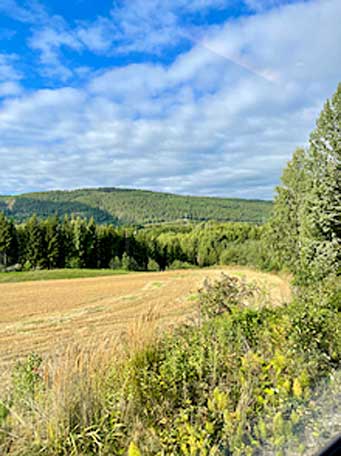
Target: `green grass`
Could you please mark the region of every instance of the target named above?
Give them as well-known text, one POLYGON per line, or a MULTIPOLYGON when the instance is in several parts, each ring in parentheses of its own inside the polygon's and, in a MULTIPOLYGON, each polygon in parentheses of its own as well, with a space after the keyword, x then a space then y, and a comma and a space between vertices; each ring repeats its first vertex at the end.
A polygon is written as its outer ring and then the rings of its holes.
POLYGON ((0 283, 12 283, 32 281, 50 280, 83 278, 100 277, 127 274, 129 273, 124 270, 98 269, 58 269, 54 270, 41 270, 22 272, 0 272, 0 283))

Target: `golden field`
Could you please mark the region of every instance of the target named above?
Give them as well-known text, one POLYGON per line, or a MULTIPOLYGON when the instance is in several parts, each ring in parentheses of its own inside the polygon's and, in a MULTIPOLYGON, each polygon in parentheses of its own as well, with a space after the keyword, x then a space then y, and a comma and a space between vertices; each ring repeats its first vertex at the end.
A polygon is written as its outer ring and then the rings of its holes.
POLYGON ((136 273, 106 277, 42 281, 0 284, 0 367, 2 372, 16 360, 31 352, 42 354, 59 354, 74 343, 80 344, 84 347, 103 342, 106 338, 123 334, 142 316, 151 311, 161 324, 178 323, 196 312, 196 295, 205 278, 217 279, 222 272, 240 277, 244 276, 247 281, 254 282, 265 289, 274 305, 289 301, 290 297, 290 288, 286 279, 278 275, 259 272, 240 267, 221 267, 210 269, 200 269, 147 273, 136 273))

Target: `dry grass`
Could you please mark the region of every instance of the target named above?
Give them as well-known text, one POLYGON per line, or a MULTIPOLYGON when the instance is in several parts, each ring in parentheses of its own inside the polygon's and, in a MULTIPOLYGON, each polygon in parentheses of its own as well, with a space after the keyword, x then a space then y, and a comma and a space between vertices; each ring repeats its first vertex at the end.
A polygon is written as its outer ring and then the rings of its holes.
POLYGON ((196 302, 197 292, 206 278, 218 278, 222 272, 241 277, 265 287, 268 296, 275 305, 290 300, 290 290, 287 280, 276 275, 263 273, 244 268, 225 268, 187 270, 158 273, 134 274, 118 277, 37 282, 0 285, 0 358, 2 365, 0 372, 2 397, 6 397, 9 378, 6 371, 11 369, 15 360, 33 351, 43 355, 44 360, 39 372, 44 384, 42 393, 27 407, 33 411, 28 415, 20 403, 11 406, 11 425, 5 445, 0 450, 20 456, 29 443, 37 445, 41 448, 54 442, 63 442, 72 435, 76 418, 79 429, 84 429, 95 440, 97 431, 91 427, 96 417, 102 414, 105 407, 106 392, 113 369, 119 373, 126 360, 173 326, 192 315, 197 308, 196 302))
MULTIPOLYGON (((160 273, 142 273, 119 276, 95 278, 0 284, 0 373, 18 359, 33 351, 46 355, 57 356, 65 351, 66 347, 74 346, 89 347, 93 345, 102 346, 108 338, 117 337, 132 330, 137 334, 141 329, 141 318, 149 309, 153 309, 153 316, 157 314, 158 325, 176 324, 191 314, 196 306, 195 296, 205 277, 216 278, 223 271, 230 274, 245 277, 247 281, 255 281, 267 290, 274 304, 279 304, 290 299, 290 290, 287 280, 276 275, 263 273, 240 267, 223 267, 213 269, 172 271, 160 273)), ((143 327, 148 327, 148 321, 148 317, 144 317, 143 327)), ((129 336, 130 340, 138 341, 137 337, 129 336)))

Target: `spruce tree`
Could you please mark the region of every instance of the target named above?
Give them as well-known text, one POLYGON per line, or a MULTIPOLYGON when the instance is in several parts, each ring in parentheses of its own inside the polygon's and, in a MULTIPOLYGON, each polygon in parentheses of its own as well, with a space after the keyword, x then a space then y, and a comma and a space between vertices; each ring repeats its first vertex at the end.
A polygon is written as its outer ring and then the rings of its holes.
POLYGON ((86 246, 86 255, 85 266, 89 268, 96 268, 98 263, 97 252, 97 234, 95 221, 93 217, 91 217, 88 223, 86 233, 86 240, 85 238, 86 246))
POLYGON ((13 222, 7 219, 4 213, 0 212, 0 265, 8 266, 9 264, 14 263, 17 259, 17 241, 16 230, 13 222))
POLYGON ((42 268, 46 267, 47 262, 46 253, 46 248, 45 238, 44 227, 38 220, 36 215, 33 215, 27 222, 25 227, 27 244, 26 253, 26 260, 35 268, 42 268))
POLYGON ((85 268, 87 264, 87 222, 79 217, 72 220, 73 236, 73 242, 75 250, 75 261, 73 265, 81 268, 85 268))
POLYGON ((52 268, 62 267, 61 254, 61 234, 59 222, 58 217, 54 216, 47 219, 45 223, 45 231, 46 251, 47 265, 48 269, 54 269, 52 268))

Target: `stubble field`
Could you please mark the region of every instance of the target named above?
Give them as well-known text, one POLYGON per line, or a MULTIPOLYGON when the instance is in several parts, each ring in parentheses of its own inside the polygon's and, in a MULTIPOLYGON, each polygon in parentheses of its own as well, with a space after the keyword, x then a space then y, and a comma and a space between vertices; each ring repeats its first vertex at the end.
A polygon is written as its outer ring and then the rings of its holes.
POLYGON ((225 268, 183 270, 158 273, 136 273, 106 277, 60 280, 55 280, 0 284, 0 371, 5 371, 17 360, 31 352, 42 354, 56 354, 74 343, 85 346, 102 341, 106 338, 122 334, 143 315, 151 311, 161 325, 176 324, 197 312, 196 296, 206 277, 211 279, 218 278, 222 272, 245 278, 248 282, 254 282, 266 289, 274 306, 290 300, 290 288, 285 278, 272 274, 262 273, 239 267, 225 268))

